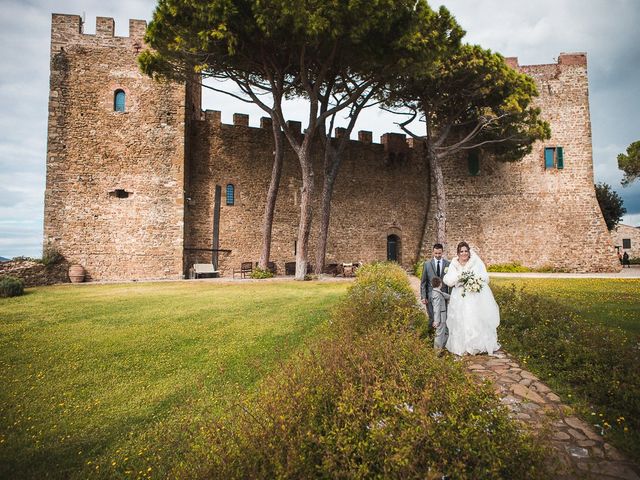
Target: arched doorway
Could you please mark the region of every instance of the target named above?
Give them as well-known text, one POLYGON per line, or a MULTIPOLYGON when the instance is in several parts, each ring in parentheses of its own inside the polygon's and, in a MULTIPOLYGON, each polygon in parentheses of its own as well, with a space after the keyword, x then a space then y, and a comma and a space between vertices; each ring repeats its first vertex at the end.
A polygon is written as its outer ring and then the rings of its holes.
POLYGON ((394 261, 400 263, 400 237, 394 234, 392 234, 387 236, 387 261, 394 261))

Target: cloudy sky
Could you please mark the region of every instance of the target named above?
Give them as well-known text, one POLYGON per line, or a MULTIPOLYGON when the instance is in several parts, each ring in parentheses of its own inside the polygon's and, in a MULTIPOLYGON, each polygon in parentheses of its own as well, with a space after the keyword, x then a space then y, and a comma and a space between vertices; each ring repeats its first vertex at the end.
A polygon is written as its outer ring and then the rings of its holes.
MULTIPOLYGON (((467 32, 466 40, 509 56, 517 56, 521 65, 554 63, 560 52, 587 52, 590 88, 590 100, 596 181, 608 182, 622 197, 628 213, 622 222, 640 227, 640 181, 627 189, 620 186, 621 173, 617 168, 616 156, 640 137, 640 0, 530 0, 526 2, 507 0, 430 0, 433 7, 442 3, 450 9, 467 32)), ((50 31, 51 12, 85 15, 85 33, 95 33, 95 16, 113 17, 116 22, 116 35, 127 36, 128 18, 151 19, 155 0, 58 0, 0 0, 0 246, 0 256, 11 257, 19 255, 40 256, 41 252, 45 171, 50 31)), ((257 125, 261 112, 218 96, 205 96, 203 108, 223 110, 223 121, 230 123, 234 112, 250 113, 252 125, 257 125)), ((386 131, 395 131, 392 118, 370 111, 357 124, 356 129, 372 130, 376 139, 386 131)), ((295 113, 298 107, 294 105, 290 111, 295 113)))

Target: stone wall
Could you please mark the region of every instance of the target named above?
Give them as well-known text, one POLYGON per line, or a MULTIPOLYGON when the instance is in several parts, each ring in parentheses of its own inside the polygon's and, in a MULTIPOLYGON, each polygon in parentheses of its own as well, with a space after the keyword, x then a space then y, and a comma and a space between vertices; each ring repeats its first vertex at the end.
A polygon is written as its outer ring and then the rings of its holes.
MULTIPOLYGON (((448 201, 447 256, 454 256, 456 243, 465 239, 479 252, 488 264, 518 262, 531 267, 549 267, 569 271, 615 271, 619 269, 616 255, 598 206, 594 192, 586 58, 583 54, 562 54, 557 64, 518 67, 515 58, 508 62, 536 79, 540 93, 537 103, 552 126, 552 139, 535 144, 532 153, 517 163, 500 163, 489 157, 481 158, 479 175, 469 175, 466 156, 449 159, 443 165, 448 201), (545 168, 544 147, 563 147, 564 168, 545 168)), ((407 267, 417 260, 425 207, 430 206, 422 253, 426 257, 435 238, 435 194, 427 204, 426 167, 401 135, 384 136, 387 146, 351 141, 335 190, 326 262, 386 260, 387 235, 396 234, 401 240, 401 263, 407 267), (401 164, 390 162, 389 146, 407 156, 401 164)), ((222 255, 220 262, 223 274, 239 266, 241 261, 257 261, 260 251, 260 229, 273 155, 271 129, 249 128, 246 116, 234 115, 235 125, 221 125, 219 112, 206 112, 204 120, 196 123, 193 137, 196 141, 192 161, 195 168, 190 178, 190 204, 187 208, 187 245, 211 249, 213 222, 213 194, 216 184, 222 187, 220 247, 233 250, 222 255), (237 205, 228 207, 224 204, 226 184, 234 184, 238 198, 237 205)), ((301 183, 295 156, 288 149, 274 223, 272 258, 281 272, 285 261, 293 261, 299 214, 298 200, 301 183)), ((186 264, 212 260, 208 252, 190 252, 186 264)), ((316 201, 310 260, 313 263, 319 213, 316 201)), ((320 156, 315 157, 315 167, 318 195, 322 177, 320 156)))
POLYGON ((69 264, 65 261, 59 262, 55 264, 47 266, 35 260, 10 260, 12 261, 0 262, 0 277, 5 276, 11 276, 21 278, 24 282, 25 287, 30 287, 50 285, 70 282, 68 274, 69 264))
MULTIPOLYGON (((393 234, 401 238, 399 262, 408 267, 415 261, 421 236, 426 200, 425 189, 427 170, 422 161, 407 144, 402 135, 384 135, 382 144, 372 144, 370 132, 360 132, 359 137, 365 141, 350 141, 334 190, 326 264, 346 262, 369 262, 387 258, 387 236, 393 234)), ((273 159, 273 135, 267 119, 262 119, 263 128, 248 127, 248 117, 239 115, 234 116, 235 125, 220 124, 220 112, 206 111, 203 119, 195 124, 193 156, 188 193, 186 245, 192 248, 211 248, 215 186, 220 184, 222 191, 220 221, 220 248, 232 250, 219 256, 222 275, 228 275, 244 261, 258 261, 261 249, 261 226, 273 159), (234 184, 236 197, 235 205, 227 207, 225 191, 228 184, 234 184)), ((275 262, 280 273, 284 273, 284 263, 295 261, 301 183, 297 158, 286 142, 286 153, 274 221, 271 260, 275 262)), ((314 252, 318 233, 319 201, 322 179, 322 162, 319 145, 316 145, 314 159, 316 178, 316 197, 310 251, 314 252)), ((203 251, 187 251, 188 266, 197 261, 211 261, 211 254, 203 251)), ((313 253, 308 261, 316 263, 313 253)))
POLYGON ((154 82, 139 72, 135 58, 144 47, 142 39, 147 22, 131 19, 129 37, 115 37, 113 19, 98 17, 95 35, 83 34, 80 16, 54 14, 52 18, 51 61, 44 238, 45 243, 54 244, 71 263, 79 263, 85 267, 89 279, 181 278, 183 271, 183 245, 184 211, 183 201, 185 132, 185 87, 180 85, 154 82), (126 96, 125 112, 114 111, 114 93, 122 89, 126 96))

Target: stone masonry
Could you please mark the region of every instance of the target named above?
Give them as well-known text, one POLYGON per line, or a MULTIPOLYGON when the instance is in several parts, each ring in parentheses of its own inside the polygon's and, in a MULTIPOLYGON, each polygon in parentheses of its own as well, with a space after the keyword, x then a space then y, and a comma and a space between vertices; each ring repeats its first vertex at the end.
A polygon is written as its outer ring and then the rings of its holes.
MULTIPOLYGON (((130 20, 130 37, 113 37, 113 19, 98 18, 96 35, 83 34, 80 16, 52 15, 51 82, 45 204, 45 243, 55 244, 70 262, 83 264, 92 280, 182 278, 194 262, 212 262, 214 210, 216 185, 222 190, 219 225, 219 267, 226 276, 243 261, 258 261, 261 244, 261 225, 273 158, 273 141, 269 119, 262 119, 260 128, 249 127, 248 115, 234 114, 234 125, 221 124, 219 111, 201 111, 199 87, 155 82, 139 73, 136 57, 143 47, 144 21, 130 20), (114 96, 119 89, 126 93, 125 112, 114 111, 114 96), (225 194, 228 185, 235 187, 235 204, 227 206, 225 194)), ((447 160, 444 166, 448 203, 447 255, 452 256, 458 240, 468 240, 489 264, 517 261, 532 267, 550 266, 569 271, 616 271, 620 267, 596 200, 593 179, 586 59, 585 54, 561 54, 557 64, 519 67, 515 58, 508 61, 535 79, 541 94, 537 101, 552 128, 553 139, 535 145, 532 153, 519 163, 505 164, 481 157, 479 174, 470 175, 465 156, 447 160), (565 168, 545 168, 544 147, 563 147, 565 168)), ((429 191, 429 171, 418 148, 399 134, 384 134, 379 144, 373 142, 371 133, 362 131, 347 147, 334 192, 326 263, 387 260, 387 243, 391 237, 398 241, 398 261, 408 268, 422 255, 428 255, 433 239, 435 197, 429 191)), ((301 182, 297 160, 288 143, 273 228, 272 258, 281 274, 295 256, 301 182)), ((316 192, 321 190, 322 160, 319 147, 315 152, 316 192)), ((313 264, 319 203, 317 199, 309 259, 313 264)))
POLYGON ((155 82, 140 73, 135 60, 143 45, 145 21, 131 20, 129 37, 114 37, 114 19, 98 17, 95 36, 83 34, 80 16, 54 14, 52 20, 51 65, 44 236, 46 243, 55 244, 70 262, 77 262, 84 266, 91 279, 182 278, 183 233, 184 227, 183 186, 184 180, 185 88, 179 85, 155 82), (114 95, 117 90, 125 91, 125 112, 114 112, 114 95))
MULTIPOLYGON (((536 103, 551 126, 552 136, 550 140, 535 143, 532 152, 519 162, 513 163, 498 162, 489 157, 481 157, 479 175, 469 175, 466 157, 459 157, 445 163, 444 170, 448 203, 447 253, 454 256, 456 244, 463 239, 478 250, 487 264, 519 261, 526 266, 539 267, 548 266, 568 271, 617 271, 615 255, 595 194, 593 174, 591 132, 589 111, 586 56, 582 54, 560 54, 557 64, 519 67, 515 58, 507 59, 509 64, 532 77, 536 82, 539 93, 536 103), (564 154, 564 168, 545 168, 544 147, 562 147, 564 154)), ((433 238, 432 229, 428 229, 427 238, 433 238)))

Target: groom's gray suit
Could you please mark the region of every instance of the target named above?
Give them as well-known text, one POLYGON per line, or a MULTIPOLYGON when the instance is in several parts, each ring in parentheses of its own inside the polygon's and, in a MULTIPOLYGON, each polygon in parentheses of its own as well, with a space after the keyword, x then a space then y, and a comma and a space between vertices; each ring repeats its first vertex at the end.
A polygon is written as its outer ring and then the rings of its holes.
MULTIPOLYGON (((428 261, 425 261, 421 280, 421 300, 427 299, 427 304, 426 304, 429 320, 429 327, 431 327, 433 323, 433 309, 430 301, 432 288, 431 283, 432 278, 437 277, 437 267, 435 258, 433 258, 428 261)), ((445 268, 449 267, 449 261, 441 257, 440 262, 440 278, 444 277, 445 273, 445 268)), ((448 288, 443 282, 442 291, 446 293, 450 293, 448 288)))

